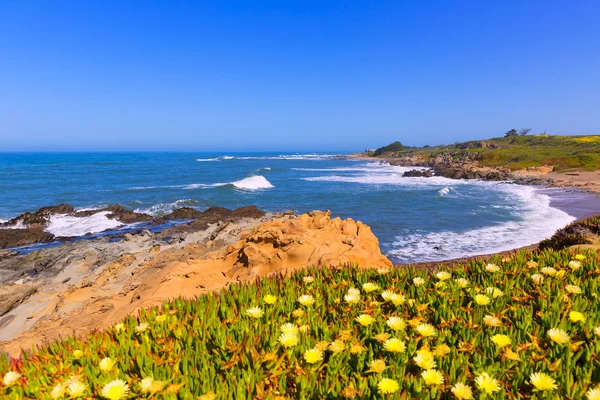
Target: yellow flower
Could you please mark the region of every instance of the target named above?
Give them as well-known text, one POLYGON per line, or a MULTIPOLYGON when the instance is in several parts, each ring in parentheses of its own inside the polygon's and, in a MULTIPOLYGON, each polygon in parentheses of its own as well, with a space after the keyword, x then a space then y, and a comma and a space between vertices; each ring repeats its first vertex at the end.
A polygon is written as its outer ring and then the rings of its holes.
POLYGON ((344 297, 344 299, 347 303, 354 304, 358 303, 361 299, 360 292, 359 290, 354 288, 350 288, 347 293, 344 297))
POLYGON ((314 348, 305 351, 303 356, 306 362, 310 364, 313 364, 323 360, 323 353, 318 349, 314 348))
POLYGON ((292 312, 292 316, 296 318, 299 318, 305 315, 305 311, 301 309, 297 309, 292 312))
POLYGON ((458 284, 460 288, 465 288, 469 286, 469 281, 467 279, 463 278, 460 278, 456 279, 456 281, 458 284))
POLYGON ((287 348, 296 346, 299 342, 299 338, 297 334, 295 333, 290 332, 286 332, 281 334, 278 339, 281 345, 287 348))
POLYGON ((15 371, 9 371, 4 375, 3 380, 3 384, 5 387, 9 387, 15 385, 21 377, 21 374, 15 371))
POLYGON ((65 393, 66 389, 64 385, 60 383, 53 387, 53 389, 50 394, 52 399, 59 399, 63 397, 65 393))
POLYGON ((303 277, 303 282, 307 284, 313 283, 315 280, 315 278, 311 276, 307 276, 303 277))
POLYGON ((387 378, 383 378, 378 384, 378 390, 380 394, 389 394, 394 393, 399 390, 399 385, 395 380, 387 378))
POLYGON ((600 325, 599 327, 595 327, 594 330, 594 334, 598 337, 600 337, 600 325))
POLYGON ((510 349, 511 348, 506 348, 503 354, 504 356, 505 357, 509 359, 514 361, 518 361, 520 360, 520 356, 515 352, 510 349))
POLYGON ((395 338, 391 338, 385 341, 383 346, 386 351, 394 353, 401 353, 405 352, 406 348, 406 346, 404 342, 399 339, 395 338))
POLYGON ((501 390, 497 380, 493 378, 484 372, 479 375, 476 379, 475 382, 478 388, 487 394, 492 394, 501 390))
POLYGON ((489 287, 485 289, 487 294, 492 296, 492 298, 496 298, 501 296, 505 293, 499 289, 494 287, 489 287))
POLYGON ((277 297, 273 295, 268 294, 263 297, 263 301, 267 304, 269 304, 271 305, 276 303, 277 299, 277 297))
POLYGON ((80 381, 79 380, 75 380, 68 385, 67 390, 67 394, 72 398, 82 397, 83 396, 86 389, 86 385, 80 381))
POLYGON ((405 300, 405 296, 404 296, 401 294, 393 294, 390 299, 394 305, 398 306, 404 304, 405 300))
POLYGON ((140 383, 140 389, 142 393, 147 394, 153 394, 162 391, 165 385, 165 383, 161 381, 157 381, 155 380, 151 377, 147 377, 143 379, 142 379, 140 383))
POLYGON ((530 376, 530 380, 531 384, 535 387, 534 391, 546 391, 550 390, 557 389, 557 386, 555 380, 547 374, 539 372, 540 373, 532 373, 530 376))
POLYGON ((472 390, 469 386, 459 382, 460 383, 456 383, 451 389, 452 394, 453 393, 454 397, 458 399, 463 400, 473 399, 472 390))
POLYGON ((488 272, 494 273, 500 271, 501 268, 499 266, 490 263, 485 266, 485 270, 488 272))
POLYGON ((451 350, 450 347, 445 344, 440 344, 438 345, 437 345, 434 351, 435 355, 436 355, 439 357, 443 357, 450 353, 451 350))
POLYGON ((538 263, 532 260, 531 260, 526 263, 526 265, 530 268, 536 268, 538 265, 538 263))
POLYGON ((371 315, 367 314, 362 314, 355 318, 355 319, 360 325, 364 326, 368 326, 374 323, 376 321, 375 320, 371 315))
POLYGON ((380 359, 376 360, 374 360, 369 364, 370 370, 371 372, 378 373, 378 374, 383 372, 386 368, 386 364, 384 360, 380 359))
POLYGON ((542 283, 544 279, 542 275, 538 274, 533 274, 532 273, 531 278, 535 284, 540 284, 542 283))
POLYGON ((111 371, 115 364, 115 362, 108 357, 105 357, 100 361, 99 366, 100 370, 104 372, 108 372, 111 371))
POLYGON ((280 331, 283 333, 291 333, 295 335, 297 335, 299 331, 298 327, 295 325, 291 323, 287 323, 282 325, 281 324, 280 331))
POLYGON ((123 323, 119 323, 114 326, 115 333, 116 331, 117 333, 123 331, 125 327, 123 323))
POLYGON ((426 385, 431 386, 438 385, 442 385, 444 382, 444 378, 442 373, 441 372, 434 369, 430 369, 422 372, 421 375, 424 380, 426 385))
POLYGON ((260 307, 256 306, 257 307, 253 307, 246 310, 246 315, 251 318, 261 318, 264 314, 263 310, 260 307))
POLYGON ((436 289, 442 289, 446 287, 447 286, 445 281, 439 281, 434 284, 434 285, 436 289))
POLYGON ((426 337, 436 336, 437 333, 435 328, 431 325, 429 324, 421 324, 415 327, 416 330, 421 336, 426 337))
POLYGON ((481 305, 486 305, 490 304, 491 301, 489 297, 485 295, 479 294, 474 297, 476 304, 481 305))
POLYGON ((363 283, 362 287, 365 292, 368 293, 375 291, 379 289, 379 286, 374 283, 368 282, 364 284, 363 283))
POLYGON ((116 379, 107 384, 102 388, 101 392, 101 396, 107 399, 112 400, 118 400, 126 398, 129 392, 129 386, 124 380, 120 379, 116 379))
POLYGON ((298 327, 299 332, 304 333, 308 332, 310 329, 311 328, 307 325, 305 324, 298 327))
POLYGON ((83 356, 83 352, 81 350, 77 349, 73 351, 73 356, 75 359, 79 359, 83 356))
POLYGON ((580 260, 581 261, 586 259, 586 257, 584 255, 578 254, 575 256, 576 260, 580 260))
POLYGON ((556 275, 558 278, 562 278, 566 275, 566 271, 564 270, 559 270, 556 274, 556 275))
POLYGON ((573 322, 585 322, 586 319, 584 315, 580 312, 575 311, 571 311, 569 314, 569 319, 573 322))
POLYGON ((388 333, 384 332, 376 335, 374 337, 378 342, 382 343, 386 341, 391 335, 388 333))
POLYGON ((417 277, 413 278, 413 284, 416 286, 420 286, 424 284, 425 282, 426 281, 422 278, 420 277, 417 277))
POLYGON ((381 297, 382 297, 384 301, 390 301, 391 299, 395 294, 393 291, 389 290, 385 290, 385 291, 381 293, 381 297))
POLYGON ((557 271, 555 268, 551 267, 545 267, 541 269, 542 274, 550 276, 556 275, 557 271))
POLYGON ((443 281, 451 279, 452 275, 449 272, 445 271, 441 271, 437 273, 436 272, 436 277, 441 281, 443 281))
POLYGON ((386 323, 392 330, 397 331, 405 329, 406 324, 404 320, 402 318, 398 317, 390 317, 386 322, 386 323))
POLYGON ((586 394, 586 399, 589 400, 600 400, 600 388, 592 388, 594 389, 589 389, 587 393, 586 394))
POLYGON ((314 304, 315 302, 315 300, 313 296, 311 295, 303 295, 298 298, 298 302, 302 305, 305 306, 309 306, 314 304))
POLYGON ((490 315, 486 315, 483 320, 484 323, 489 326, 493 327, 497 327, 502 325, 502 321, 497 317, 490 315))
POLYGON ((568 267, 573 270, 577 270, 581 268, 581 262, 577 261, 571 261, 568 263, 568 267))
POLYGON ((215 400, 216 398, 216 397, 215 393, 211 391, 204 394, 199 397, 198 400, 215 400))
POLYGON ((164 323, 167 319, 167 315, 163 315, 165 314, 157 316, 156 315, 156 319, 155 317, 157 323, 164 323))
POLYGON ((350 353, 353 354, 360 354, 367 350, 366 349, 366 348, 360 344, 353 344, 350 348, 350 353))
POLYGON ((563 330, 558 328, 553 328, 549 330, 548 330, 547 334, 550 339, 551 340, 559 344, 565 344, 570 342, 570 338, 568 334, 563 330))
POLYGON ((146 324, 145 322, 140 324, 135 328, 137 333, 142 333, 147 330, 148 326, 149 326, 147 322, 146 324))
POLYGON ((334 353, 339 353, 345 350, 346 347, 344 342, 340 340, 334 340, 329 346, 329 350, 333 352, 334 353))
POLYGON ((386 267, 381 268, 377 269, 377 273, 380 275, 384 275, 389 273, 390 272, 390 268, 386 267))
POLYGON ((430 370, 434 369, 437 365, 435 361, 432 353, 428 350, 420 350, 415 357, 413 357, 414 362, 421 368, 425 370, 430 370))
POLYGON ((492 336, 491 341, 495 343, 498 348, 502 348, 507 346, 511 344, 512 342, 511 338, 506 335, 500 334, 495 334, 497 335, 492 336))
POLYGON ((570 284, 565 286, 566 291, 572 294, 581 294, 582 292, 581 288, 579 286, 575 285, 570 285, 570 284))

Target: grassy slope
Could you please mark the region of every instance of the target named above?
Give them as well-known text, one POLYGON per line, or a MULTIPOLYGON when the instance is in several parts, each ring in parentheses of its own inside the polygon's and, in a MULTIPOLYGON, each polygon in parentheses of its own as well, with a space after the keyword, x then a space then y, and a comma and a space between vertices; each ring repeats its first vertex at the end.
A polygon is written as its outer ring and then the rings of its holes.
POLYGON ((377 390, 383 377, 396 380, 400 390, 391 398, 450 399, 452 386, 460 381, 480 393, 475 379, 484 372, 496 379, 500 391, 489 397, 496 399, 580 399, 600 381, 600 327, 600 301, 600 261, 596 251, 577 256, 569 250, 549 251, 538 253, 519 252, 509 258, 490 260, 501 268, 491 273, 482 261, 474 261, 450 270, 452 278, 439 285, 441 277, 410 269, 392 269, 387 274, 350 267, 301 271, 289 277, 266 278, 251 284, 236 285, 221 292, 205 295, 194 301, 178 300, 124 321, 123 329, 92 333, 83 340, 69 338, 49 345, 10 364, 0 356, 0 398, 50 398, 50 391, 57 385, 78 379, 85 384, 85 395, 99 397, 103 387, 112 380, 124 379, 131 389, 129 398, 150 397, 142 394, 141 379, 150 376, 165 383, 153 398, 275 399, 280 398, 385 398, 377 390), (431 349, 436 366, 445 381, 439 385, 427 386, 413 358, 418 349, 431 349), (557 387, 551 395, 535 394, 529 376, 535 372, 544 372, 555 380, 557 387), (297 346, 286 348, 278 341, 281 325, 289 322, 300 329, 297 346), (548 330, 559 327, 570 335, 570 344, 558 344, 549 339, 548 330), (405 351, 397 353, 386 351, 383 342, 388 336, 405 342, 405 351), (1 378, 8 370, 19 371, 24 377, 11 387, 2 387, 1 378), (305 350, 322 348, 324 359, 309 365, 303 357, 305 350), (392 316, 400 317, 407 323, 405 328, 395 332, 385 321, 392 316), (360 288, 360 302, 348 304, 343 298, 351 287, 360 288), (98 366, 103 357, 109 357, 117 363, 109 372, 103 371, 98 366), (491 339, 497 334, 507 335, 512 341, 501 349, 491 339), (384 300, 381 295, 384 288, 403 295, 394 302, 384 300), (431 324, 435 329, 435 336, 425 336, 416 327, 420 324, 431 324), (316 301, 312 306, 301 306, 297 299, 304 294, 313 295, 316 301), (379 373, 369 369, 372 360, 383 360, 388 367, 379 373), (367 313, 376 320, 370 326, 362 326, 355 318, 367 313), (260 305, 265 315, 251 319, 245 310, 260 305), (573 323, 569 315, 571 311, 581 311, 587 320, 573 323), (499 318, 502 325, 494 327, 484 323, 487 314, 499 318), (473 299, 487 293, 490 304, 478 305, 473 299), (567 284, 580 286, 581 294, 569 294, 567 284), (376 284, 379 288, 369 292, 362 287, 367 281, 376 284), (267 304, 263 299, 268 293, 277 297, 275 304, 267 304), (544 275, 543 282, 535 283, 531 274, 544 275), (468 279, 469 285, 462 288, 456 278, 468 279), (424 278, 424 284, 417 286, 412 282, 415 277, 424 278), (338 339, 339 353, 329 346, 338 339), (580 258, 580 268, 569 263, 576 258, 580 258), (303 277, 314 276, 314 282, 308 284, 303 277), (149 324, 139 333, 141 323, 149 324))
POLYGON ((433 157, 439 154, 451 152, 455 158, 459 159, 467 153, 479 153, 481 166, 497 166, 506 167, 512 170, 545 165, 553 165, 556 171, 565 171, 578 169, 589 170, 600 169, 600 136, 559 136, 537 135, 532 136, 488 139, 484 142, 497 145, 499 148, 484 148, 480 147, 464 148, 468 144, 476 144, 482 141, 475 141, 446 146, 438 146, 426 148, 408 148, 396 154, 405 155, 421 154, 427 157, 433 157))

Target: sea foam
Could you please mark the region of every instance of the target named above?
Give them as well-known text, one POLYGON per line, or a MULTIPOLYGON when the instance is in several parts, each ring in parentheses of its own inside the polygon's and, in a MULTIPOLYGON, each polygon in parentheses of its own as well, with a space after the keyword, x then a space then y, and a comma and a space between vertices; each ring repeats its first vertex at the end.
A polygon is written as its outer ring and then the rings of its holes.
POLYGON ((113 229, 123 225, 122 223, 115 219, 110 219, 106 217, 110 212, 105 211, 103 212, 99 212, 87 217, 77 217, 65 214, 57 214, 50 217, 49 223, 45 230, 57 236, 81 236, 87 233, 97 233, 109 229, 113 229))
POLYGON ((232 185, 237 188, 243 190, 256 190, 272 188, 274 187, 264 176, 258 175, 254 175, 256 176, 251 176, 235 182, 231 182, 232 185))

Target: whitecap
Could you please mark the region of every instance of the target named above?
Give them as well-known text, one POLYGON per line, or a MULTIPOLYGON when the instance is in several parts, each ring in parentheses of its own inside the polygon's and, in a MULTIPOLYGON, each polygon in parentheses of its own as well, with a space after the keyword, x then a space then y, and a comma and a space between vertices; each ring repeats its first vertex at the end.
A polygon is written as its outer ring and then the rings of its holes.
POLYGON ((442 197, 450 193, 450 188, 448 187, 444 187, 438 191, 439 196, 442 197))
POLYGON ((45 230, 50 233, 56 236, 81 236, 87 233, 96 233, 104 231, 108 229, 113 229, 122 225, 122 223, 115 219, 110 219, 106 217, 111 212, 106 211, 93 214, 87 217, 77 217, 66 214, 57 214, 50 216, 49 223, 45 230))
POLYGON ((208 159, 196 159, 197 162, 206 162, 221 161, 221 159, 219 158, 210 158, 208 159))
POLYGON ((198 204, 198 201, 194 199, 180 199, 173 202, 165 203, 159 203, 155 204, 150 207, 146 208, 138 208, 133 211, 140 213, 148 214, 154 216, 163 216, 170 213, 176 209, 184 207, 193 207, 198 204))
POLYGON ((264 176, 258 175, 254 175, 256 176, 251 176, 238 181, 232 182, 230 183, 236 188, 244 190, 256 190, 272 188, 274 187, 264 176))

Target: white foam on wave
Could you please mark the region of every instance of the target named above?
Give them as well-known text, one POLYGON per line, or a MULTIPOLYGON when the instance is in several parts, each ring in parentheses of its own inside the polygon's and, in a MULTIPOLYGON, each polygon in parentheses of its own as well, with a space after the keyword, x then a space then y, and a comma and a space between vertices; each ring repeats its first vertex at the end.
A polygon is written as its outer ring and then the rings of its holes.
POLYGON ((196 159, 197 162, 208 162, 221 161, 221 159, 219 158, 210 158, 208 159, 196 159))
POLYGON ((507 184, 499 184, 500 188, 508 193, 519 207, 515 207, 513 212, 517 213, 519 220, 507 222, 492 226, 465 231, 447 231, 427 233, 409 233, 397 237, 387 254, 401 262, 437 261, 441 260, 495 253, 531 245, 549 237, 558 230, 576 219, 565 212, 550 206, 550 197, 532 187, 507 184))
POLYGON ((371 172, 366 174, 346 175, 329 175, 301 178, 306 181, 321 182, 337 182, 356 183, 370 185, 391 185, 411 187, 430 187, 441 186, 469 184, 467 180, 458 180, 436 176, 427 178, 423 177, 403 177, 402 174, 411 168, 400 168, 391 172, 384 170, 371 172))
POLYGON ((192 199, 180 199, 173 202, 167 203, 161 203, 155 204, 150 207, 146 208, 138 208, 133 211, 140 213, 148 214, 154 216, 163 216, 170 213, 176 209, 184 207, 193 207, 197 205, 199 201, 192 199))
POLYGON ((272 188, 274 187, 264 176, 258 175, 254 175, 256 176, 251 176, 238 181, 232 182, 230 183, 236 188, 244 190, 256 190, 272 188))
POLYGON ((110 219, 106 216, 111 213, 106 211, 104 212, 99 212, 87 217, 77 217, 65 214, 57 214, 50 217, 48 226, 44 229, 48 232, 56 236, 81 236, 87 233, 96 233, 104 231, 108 229, 113 229, 122 225, 122 223, 115 219, 110 219))
POLYGON ((438 191, 439 196, 442 197, 450 193, 450 187, 444 187, 438 191))
MULTIPOLYGON (((10 225, 5 226, 2 228, 7 229, 28 229, 29 227, 23 223, 24 222, 20 220, 17 223, 10 225)), ((2 220, 1 223, 5 223, 11 221, 9 220, 2 220)))
POLYGON ((339 155, 327 154, 281 154, 283 155, 263 156, 222 156, 215 159, 197 159, 197 161, 202 161, 204 160, 208 161, 233 160, 318 160, 329 159, 340 156, 339 155))

